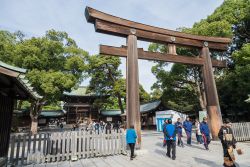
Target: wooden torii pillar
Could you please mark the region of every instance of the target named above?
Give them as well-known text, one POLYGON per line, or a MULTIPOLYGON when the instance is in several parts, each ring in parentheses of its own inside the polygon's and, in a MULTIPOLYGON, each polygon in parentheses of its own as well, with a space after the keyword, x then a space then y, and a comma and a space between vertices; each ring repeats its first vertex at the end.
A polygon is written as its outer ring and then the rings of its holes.
POLYGON ((141 138, 141 125, 140 114, 139 109, 140 111, 139 96, 139 86, 138 65, 138 56, 137 41, 137 37, 135 36, 136 30, 131 29, 131 33, 133 33, 127 37, 127 56, 126 75, 127 73, 126 82, 126 91, 127 89, 126 96, 126 109, 127 125, 128 129, 133 124, 137 133, 138 137, 137 141, 138 141, 140 148, 141 138))
POLYGON ((211 131, 213 138, 217 138, 219 130, 220 126, 221 128, 222 118, 219 103, 219 102, 216 85, 214 77, 212 63, 210 54, 209 50, 208 45, 206 42, 205 45, 202 49, 201 54, 201 56, 204 60, 204 64, 202 68, 203 76, 203 80, 206 94, 207 110, 209 123, 211 131))
POLYGON ((226 38, 214 37, 198 36, 170 30, 151 26, 131 21, 107 14, 89 7, 86 7, 85 14, 87 21, 94 24, 96 32, 98 32, 127 38, 127 47, 116 47, 101 45, 100 48, 100 54, 118 56, 127 58, 127 108, 127 126, 134 125, 138 135, 138 143, 140 146, 141 140, 141 127, 139 105, 139 98, 138 63, 138 59, 155 60, 177 63, 197 65, 202 67, 203 71, 205 89, 207 104, 208 121, 211 128, 212 138, 217 139, 218 132, 222 122, 217 92, 212 67, 226 67, 226 62, 211 59, 209 49, 219 51, 226 51, 231 39, 226 38), (167 44, 169 47, 169 53, 165 54, 159 53, 147 52, 137 48, 137 40, 141 40, 149 42, 153 42, 163 44, 167 44), (183 55, 176 55, 176 46, 197 48, 201 50, 201 56, 194 57, 190 57, 183 55))

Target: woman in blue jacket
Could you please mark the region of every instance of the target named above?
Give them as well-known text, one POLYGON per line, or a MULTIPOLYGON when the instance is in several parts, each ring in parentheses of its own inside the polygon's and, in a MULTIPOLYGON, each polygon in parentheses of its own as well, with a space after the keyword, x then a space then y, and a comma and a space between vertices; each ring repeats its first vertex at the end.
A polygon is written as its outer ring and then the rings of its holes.
POLYGON ((126 141, 129 146, 131 151, 131 155, 130 160, 133 160, 134 156, 135 158, 134 154, 134 150, 137 137, 136 133, 134 129, 134 127, 132 124, 129 129, 126 130, 126 141))

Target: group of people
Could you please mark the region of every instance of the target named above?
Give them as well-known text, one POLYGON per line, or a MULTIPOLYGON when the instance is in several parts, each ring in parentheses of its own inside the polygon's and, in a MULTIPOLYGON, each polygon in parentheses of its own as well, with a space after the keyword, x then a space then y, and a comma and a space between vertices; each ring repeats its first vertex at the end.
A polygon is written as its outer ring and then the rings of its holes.
POLYGON ((119 122, 110 123, 112 122, 96 121, 92 121, 88 123, 84 123, 80 124, 80 123, 73 124, 72 130, 74 131, 78 129, 85 130, 89 130, 93 131, 91 130, 98 131, 104 131, 105 129, 106 133, 111 132, 111 130, 116 130, 120 129, 121 125, 121 122, 117 121, 119 122))
MULTIPOLYGON (((179 117, 174 125, 171 119, 166 119, 163 125, 164 142, 163 146, 167 146, 167 151, 166 156, 175 160, 176 158, 176 139, 178 146, 185 147, 182 140, 183 134, 182 136, 183 128, 185 132, 187 137, 187 145, 191 145, 192 137, 193 124, 188 116, 187 119, 182 123, 179 117)), ((218 134, 219 139, 220 139, 222 144, 224 156, 224 162, 223 166, 228 167, 235 167, 235 157, 232 150, 236 148, 236 142, 234 138, 233 132, 231 128, 231 124, 229 119, 225 119, 221 128, 218 134)), ((204 145, 205 149, 209 151, 209 145, 211 141, 210 135, 210 131, 207 120, 208 121, 207 117, 204 117, 201 123, 197 120, 195 122, 195 127, 194 129, 196 133, 197 142, 204 145)), ((135 156, 134 151, 137 136, 133 126, 132 126, 127 129, 126 134, 126 141, 130 148, 131 152, 130 158, 132 161, 135 156)), ((240 152, 239 150, 236 151, 240 152)))
MULTIPOLYGON (((192 141, 192 137, 193 123, 191 122, 189 117, 187 117, 187 119, 182 123, 180 118, 178 118, 176 123, 172 125, 172 120, 170 119, 166 119, 164 124, 163 125, 164 142, 163 146, 167 146, 167 156, 171 157, 170 156, 170 150, 172 150, 172 159, 175 159, 176 155, 175 156, 176 142, 176 135, 177 137, 177 145, 183 147, 184 147, 184 144, 182 140, 183 134, 183 128, 185 132, 187 137, 187 145, 191 145, 192 141), (169 136, 170 133, 171 139, 169 136)), ((204 117, 202 123, 200 123, 197 119, 195 123, 195 128, 197 141, 198 143, 203 144, 206 150, 210 150, 208 146, 211 140, 210 136, 210 132, 206 117, 204 117)))
POLYGON ((65 123, 63 119, 58 120, 60 119, 54 119, 56 120, 51 120, 49 123, 49 127, 54 126, 55 127, 56 126, 60 128, 61 129, 63 129, 65 123))

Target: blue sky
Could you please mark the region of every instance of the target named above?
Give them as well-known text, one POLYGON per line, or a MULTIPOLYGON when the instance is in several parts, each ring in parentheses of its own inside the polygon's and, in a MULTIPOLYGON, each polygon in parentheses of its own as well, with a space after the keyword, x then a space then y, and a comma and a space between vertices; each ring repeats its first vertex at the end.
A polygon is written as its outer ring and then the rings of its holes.
MULTIPOLYGON (((196 22, 212 13, 224 0, 211 0, 207 1, 203 0, 123 0, 0 0, 0 29, 8 30, 12 32, 20 30, 28 37, 45 35, 44 34, 46 30, 53 29, 61 31, 66 31, 77 43, 81 48, 87 51, 91 54, 98 54, 99 48, 98 49, 99 44, 118 46, 125 45, 125 39, 108 35, 96 33, 92 24, 87 23, 83 13, 86 6, 89 6, 107 13, 135 21, 160 27, 174 30, 180 27, 191 27, 196 22)), ((150 88, 156 80, 151 72, 151 68, 154 63, 144 60, 139 60, 139 78, 140 82, 147 91, 150 92, 150 88)), ((142 42, 138 42, 138 47, 142 47, 146 50, 148 46, 148 43, 142 42)), ((125 77, 125 59, 122 59, 122 64, 120 67, 125 77)), ((88 84, 88 81, 84 81, 84 85, 88 84)))

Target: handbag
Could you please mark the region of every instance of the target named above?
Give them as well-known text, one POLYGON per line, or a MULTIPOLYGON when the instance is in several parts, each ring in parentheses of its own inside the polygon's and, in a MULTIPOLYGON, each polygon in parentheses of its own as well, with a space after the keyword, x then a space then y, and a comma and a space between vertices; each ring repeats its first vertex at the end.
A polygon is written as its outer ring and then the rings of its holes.
POLYGON ((241 150, 240 148, 236 150, 238 155, 242 155, 243 153, 242 148, 241 150))

